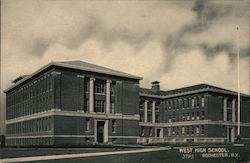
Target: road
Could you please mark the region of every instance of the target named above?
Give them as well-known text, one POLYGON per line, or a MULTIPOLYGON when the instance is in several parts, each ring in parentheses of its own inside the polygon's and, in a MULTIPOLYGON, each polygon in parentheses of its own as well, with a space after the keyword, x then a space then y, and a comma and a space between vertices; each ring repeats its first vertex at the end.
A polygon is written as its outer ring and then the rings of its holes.
POLYGON ((66 162, 75 163, 82 163, 86 162, 97 163, 114 163, 118 162, 125 163, 132 163, 136 162, 141 163, 150 163, 183 162, 214 162, 212 163, 221 162, 250 162, 249 153, 249 147, 243 146, 245 147, 219 147, 214 147, 180 147, 176 147, 172 148, 166 147, 152 147, 136 149, 123 149, 117 148, 94 150, 81 149, 74 152, 72 149, 70 154, 60 154, 44 156, 24 157, 6 158, 2 159, 2 162, 29 162, 29 161, 38 163, 53 162, 68 163, 66 162))

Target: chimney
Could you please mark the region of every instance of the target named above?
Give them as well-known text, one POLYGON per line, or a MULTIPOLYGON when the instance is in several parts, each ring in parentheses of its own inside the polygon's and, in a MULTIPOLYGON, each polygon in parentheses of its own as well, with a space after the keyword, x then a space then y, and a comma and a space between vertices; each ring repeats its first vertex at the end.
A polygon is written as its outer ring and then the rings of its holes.
POLYGON ((152 84, 152 92, 156 93, 160 93, 160 84, 159 83, 161 82, 157 81, 153 81, 152 84))

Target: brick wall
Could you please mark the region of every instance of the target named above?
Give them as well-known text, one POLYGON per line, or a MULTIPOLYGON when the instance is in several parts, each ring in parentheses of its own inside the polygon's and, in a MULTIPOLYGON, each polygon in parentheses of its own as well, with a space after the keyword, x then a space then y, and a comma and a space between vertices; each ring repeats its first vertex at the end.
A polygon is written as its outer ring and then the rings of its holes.
POLYGON ((223 120, 223 97, 219 98, 218 95, 212 94, 212 95, 207 97, 208 101, 207 116, 209 120, 217 121, 219 120, 223 120))

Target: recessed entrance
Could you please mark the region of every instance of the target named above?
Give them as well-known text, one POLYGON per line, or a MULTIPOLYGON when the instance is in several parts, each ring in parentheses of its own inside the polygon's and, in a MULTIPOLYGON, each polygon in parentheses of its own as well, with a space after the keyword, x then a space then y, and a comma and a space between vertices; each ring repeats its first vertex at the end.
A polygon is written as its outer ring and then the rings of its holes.
POLYGON ((105 121, 97 121, 97 142, 102 143, 104 142, 104 129, 105 121))
POLYGON ((163 138, 163 129, 161 128, 156 128, 155 132, 155 136, 159 138, 163 138))
POLYGON ((160 135, 161 129, 157 129, 157 133, 156 137, 160 137, 160 135))

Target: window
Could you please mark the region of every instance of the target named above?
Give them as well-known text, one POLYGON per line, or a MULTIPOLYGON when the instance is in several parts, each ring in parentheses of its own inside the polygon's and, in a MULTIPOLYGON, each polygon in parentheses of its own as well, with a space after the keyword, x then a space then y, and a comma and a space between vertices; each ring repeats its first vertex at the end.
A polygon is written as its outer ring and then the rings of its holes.
POLYGON ((185 113, 183 113, 182 116, 182 121, 185 121, 185 113))
POLYGON ((204 131, 205 129, 203 124, 201 127, 201 134, 204 134, 204 131))
POLYGON ((145 132, 145 130, 143 126, 141 127, 141 131, 140 135, 143 136, 144 136, 145 132))
POLYGON ((147 117, 148 122, 152 122, 152 115, 150 114, 148 114, 147 117))
POLYGON ((197 97, 197 101, 196 106, 199 107, 201 103, 201 97, 197 97))
POLYGON ((115 105, 113 101, 111 101, 111 113, 115 113, 115 105))
POLYGON ((165 105, 166 103, 165 107, 165 111, 167 111, 168 108, 169 110, 169 102, 167 100, 166 102, 165 105))
POLYGON ((116 122, 117 124, 116 120, 112 120, 112 132, 115 133, 116 131, 116 122))
POLYGON ((156 137, 159 137, 157 138, 161 137, 161 135, 162 129, 158 128, 156 130, 156 137))
POLYGON ((144 109, 144 101, 140 101, 139 109, 142 110, 144 109))
POLYGON ((199 126, 196 126, 196 134, 199 134, 199 126))
POLYGON ((193 136, 194 132, 194 126, 191 126, 191 133, 193 136))
POLYGON ((159 111, 160 105, 159 101, 158 103, 157 101, 155 104, 155 111, 159 111))
POLYGON ((185 128, 186 127, 182 126, 182 133, 184 136, 185 132, 185 128))
POLYGON ((187 134, 189 134, 189 126, 186 127, 187 131, 187 134))
POLYGON ((159 121, 159 114, 156 114, 155 117, 155 122, 158 123, 159 121))
POLYGON ((173 101, 169 101, 168 109, 171 110, 171 109, 173 105, 173 101))
POLYGON ((190 101, 191 100, 187 99, 187 108, 190 108, 190 101))
POLYGON ((175 135, 176 131, 175 132, 176 128, 177 127, 173 127, 172 130, 172 134, 175 135))
POLYGON ((171 115, 169 115, 169 121, 168 121, 170 124, 171 120, 171 115))
POLYGON ((178 105, 177 100, 174 100, 174 105, 173 109, 177 109, 178 105))
POLYGON ((201 119, 204 120, 205 118, 205 112, 203 110, 201 113, 201 119))
POLYGON ((181 108, 183 109, 184 107, 184 100, 182 99, 181 98, 179 102, 180 104, 179 103, 180 107, 181 108))
POLYGON ((168 130, 168 136, 171 136, 171 127, 169 127, 168 130))
POLYGON ((95 112, 104 112, 105 101, 101 100, 96 100, 95 103, 95 112))
POLYGON ((149 136, 153 136, 153 128, 151 126, 149 129, 149 136))
POLYGON ((104 82, 98 81, 96 82, 95 83, 95 93, 102 94, 106 93, 105 92, 105 86, 104 82))
POLYGON ((190 116, 188 112, 187 114, 187 120, 189 121, 190 120, 190 116))
POLYGON ((86 118, 86 127, 85 131, 90 131, 90 119, 88 118, 86 118))
POLYGON ((148 110, 151 110, 152 108, 152 102, 148 102, 148 110))
POLYGON ((176 117, 176 122, 179 122, 179 114, 177 114, 176 117))
POLYGON ((89 99, 88 101, 85 97, 84 104, 84 112, 88 112, 87 111, 89 107, 89 99))
POLYGON ((143 122, 144 122, 144 114, 140 114, 140 121, 143 122))
POLYGON ((39 126, 38 128, 39 130, 38 129, 39 133, 42 129, 42 123, 41 119, 38 119, 38 122, 39 126))
POLYGON ((178 137, 179 133, 179 127, 177 125, 176 130, 176 134, 178 137))
POLYGON ((51 129, 51 124, 52 126, 51 121, 51 117, 48 117, 48 131, 52 130, 51 129))
POLYGON ((112 84, 110 86, 110 95, 113 96, 115 91, 115 86, 116 85, 112 84))
POLYGON ((84 82, 84 90, 85 92, 89 92, 89 80, 87 78, 84 82))
POLYGON ((192 120, 194 120, 194 112, 192 112, 192 120))
POLYGON ((193 108, 194 107, 195 99, 193 97, 191 100, 191 107, 193 108))
POLYGON ((49 88, 51 92, 52 90, 53 82, 52 81, 52 77, 50 77, 49 80, 49 88))
POLYGON ((205 105, 205 98, 203 96, 201 99, 201 107, 204 107, 205 105))
POLYGON ((197 112, 196 115, 196 119, 199 120, 199 112, 197 112))

